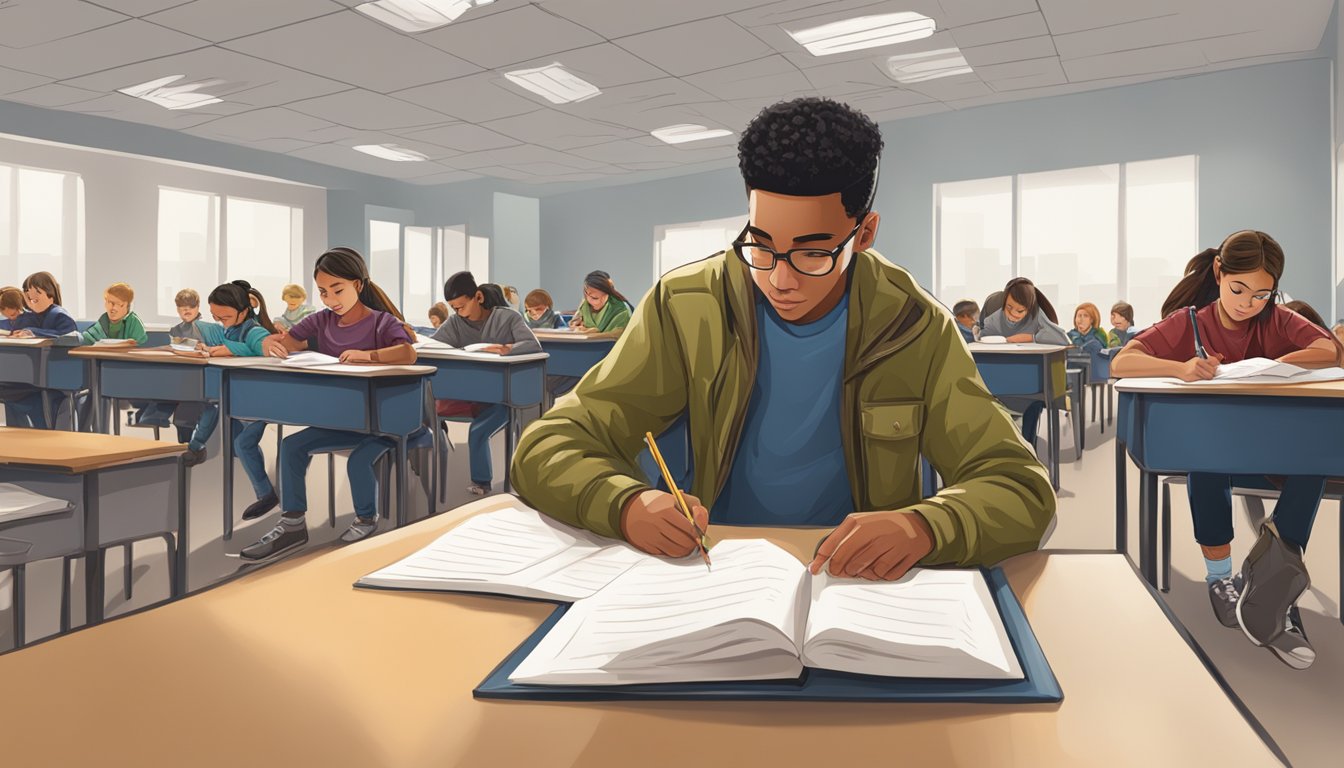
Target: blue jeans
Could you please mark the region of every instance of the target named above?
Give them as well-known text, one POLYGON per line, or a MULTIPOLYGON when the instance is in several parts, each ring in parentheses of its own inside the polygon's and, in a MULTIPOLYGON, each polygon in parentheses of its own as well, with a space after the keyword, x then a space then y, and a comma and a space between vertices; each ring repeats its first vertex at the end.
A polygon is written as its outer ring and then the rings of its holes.
POLYGON ((377 480, 373 465, 384 452, 394 449, 395 444, 391 439, 372 436, 364 433, 320 428, 307 428, 284 439, 281 447, 282 511, 286 513, 301 513, 307 511, 306 473, 314 453, 342 450, 351 450, 346 466, 351 496, 357 517, 368 520, 376 517, 377 480))
MULTIPOLYGON (((260 499, 275 492, 266 470, 264 458, 259 446, 266 430, 266 422, 260 421, 244 422, 233 418, 231 422, 234 452, 253 486, 256 497, 260 499)), ((203 450, 217 427, 219 416, 218 406, 206 405, 200 414, 188 443, 190 450, 203 450)))
POLYGON ((469 429, 469 439, 470 475, 473 483, 486 486, 492 485, 493 473, 490 446, 490 438, 507 425, 509 418, 509 408, 502 404, 491 404, 474 417, 469 429))
MULTIPOLYGON (((34 388, 31 393, 21 397, 8 399, 5 405, 6 411, 6 424, 13 427, 30 427, 40 429, 49 428, 43 410, 42 391, 34 388)), ((58 393, 52 392, 52 397, 58 402, 53 404, 58 406, 60 397, 58 393)))
MULTIPOLYGON (((1270 490, 1275 488, 1263 475, 1237 476, 1203 473, 1190 473, 1187 488, 1191 507, 1196 541, 1203 546, 1214 547, 1229 544, 1233 538, 1231 491, 1232 486, 1270 490)), ((1325 478, 1312 476, 1289 476, 1284 478, 1279 497, 1275 504, 1273 519, 1282 539, 1304 550, 1309 539, 1318 506, 1324 492, 1325 478)))
POLYGON ((1022 416, 1022 433, 1025 440, 1030 444, 1034 445, 1038 432, 1038 427, 1041 414, 1045 411, 1045 403, 1036 401, 1029 404, 1024 410, 1022 416))
MULTIPOLYGON (((156 424, 165 425, 169 423, 177 404, 173 402, 150 401, 144 404, 137 412, 137 420, 150 424, 156 424)), ((133 401, 132 404, 139 405, 138 401, 133 401)))

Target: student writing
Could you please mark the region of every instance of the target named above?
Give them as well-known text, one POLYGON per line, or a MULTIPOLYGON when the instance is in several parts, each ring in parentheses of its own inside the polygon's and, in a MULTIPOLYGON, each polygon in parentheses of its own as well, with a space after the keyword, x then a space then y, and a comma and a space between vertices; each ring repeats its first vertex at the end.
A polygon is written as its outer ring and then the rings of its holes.
POLYGON ((571 322, 571 326, 582 332, 594 332, 615 337, 629 324, 631 316, 631 304, 615 287, 608 273, 597 269, 585 277, 583 291, 584 299, 571 322))

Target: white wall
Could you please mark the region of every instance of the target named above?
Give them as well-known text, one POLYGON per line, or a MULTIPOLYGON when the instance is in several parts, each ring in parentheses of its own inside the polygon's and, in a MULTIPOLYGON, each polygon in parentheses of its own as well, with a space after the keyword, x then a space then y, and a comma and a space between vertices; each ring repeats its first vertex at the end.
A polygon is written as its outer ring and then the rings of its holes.
MULTIPOLYGON (((134 309, 148 323, 158 317, 154 300, 157 277, 158 186, 204 191, 290 205, 303 208, 304 253, 325 242, 327 233, 326 189, 249 177, 132 156, 0 137, 0 162, 80 174, 85 186, 85 306, 68 308, 80 319, 95 319, 102 311, 102 288, 114 282, 127 282, 138 291, 134 309)), ((196 288, 203 296, 217 284, 204 277, 200 285, 182 286, 196 288)), ((227 279, 246 279, 247 275, 227 275, 227 279)))
POLYGON ((491 245, 490 280, 498 284, 516 286, 522 297, 541 284, 539 202, 536 198, 498 193, 492 195, 493 205, 494 235, 491 245))

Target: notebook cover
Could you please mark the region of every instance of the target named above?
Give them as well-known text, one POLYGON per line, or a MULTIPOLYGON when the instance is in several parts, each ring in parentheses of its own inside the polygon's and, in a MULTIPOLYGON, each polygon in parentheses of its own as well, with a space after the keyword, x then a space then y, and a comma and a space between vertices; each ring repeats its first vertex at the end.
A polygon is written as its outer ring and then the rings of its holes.
POLYGON ((902 678, 870 676, 807 668, 799 680, 670 683, 611 686, 569 685, 523 685, 510 682, 509 676, 570 607, 561 604, 527 639, 504 659, 473 691, 475 698, 553 701, 673 700, 779 700, 933 702, 1055 703, 1064 698, 1060 687, 1018 601, 1000 568, 982 570, 1024 674, 1021 680, 902 678))

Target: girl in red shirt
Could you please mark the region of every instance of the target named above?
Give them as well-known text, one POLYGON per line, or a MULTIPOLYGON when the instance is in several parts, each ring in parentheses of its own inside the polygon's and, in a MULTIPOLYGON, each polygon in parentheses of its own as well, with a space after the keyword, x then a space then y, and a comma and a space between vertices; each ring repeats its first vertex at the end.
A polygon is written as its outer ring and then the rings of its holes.
MULTIPOLYGON (((1274 301, 1284 266, 1284 254, 1278 243, 1264 232, 1245 230, 1230 235, 1219 248, 1206 250, 1193 258, 1161 309, 1164 319, 1140 334, 1113 358, 1111 373, 1118 377, 1169 376, 1188 381, 1211 379, 1220 365, 1252 358, 1269 358, 1309 369, 1339 365, 1339 349, 1327 332, 1274 301), (1207 358, 1198 355, 1192 317, 1207 358)), ((1240 627, 1255 644, 1269 646, 1281 660, 1298 669, 1309 667, 1316 657, 1302 630, 1294 603, 1310 582, 1301 559, 1325 485, 1324 477, 1290 476, 1271 486, 1264 477, 1190 473, 1187 483, 1195 534, 1206 560, 1209 595, 1216 615, 1225 626, 1240 627), (1262 527, 1260 538, 1235 578, 1231 569, 1232 512, 1230 490, 1235 481, 1236 486, 1280 489, 1271 526, 1262 527), (1279 538, 1290 554, 1285 558, 1263 556, 1279 538)))

